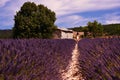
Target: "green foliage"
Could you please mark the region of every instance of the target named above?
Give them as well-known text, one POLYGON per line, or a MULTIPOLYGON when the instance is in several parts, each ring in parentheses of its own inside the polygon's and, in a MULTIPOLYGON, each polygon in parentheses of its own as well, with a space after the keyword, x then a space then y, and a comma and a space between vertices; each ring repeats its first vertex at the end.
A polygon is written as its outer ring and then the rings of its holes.
POLYGON ((120 24, 110 24, 108 25, 103 25, 104 27, 104 33, 107 33, 107 35, 119 35, 120 37, 120 24))
POLYGON ((81 25, 80 27, 68 28, 69 29, 74 31, 81 32, 83 31, 83 27, 81 25))
POLYGON ((81 27, 68 28, 74 31, 80 32, 84 32, 84 37, 95 37, 102 36, 104 34, 106 36, 120 36, 120 24, 110 24, 102 25, 96 21, 92 22, 88 22, 87 26, 81 27))
POLYGON ((88 27, 86 25, 84 28, 83 26, 84 37, 87 37, 88 35, 88 27))
POLYGON ((95 37, 102 36, 103 34, 103 26, 101 24, 96 21, 92 22, 88 22, 87 26, 83 27, 80 27, 68 28, 78 32, 84 32, 84 37, 90 37, 88 36, 95 37), (90 34, 89 35, 89 33, 90 33, 90 34))
POLYGON ((25 2, 18 13, 17 11, 17 14, 15 16, 15 23, 13 29, 13 37, 16 38, 51 38, 52 36, 52 34, 54 30, 55 29, 58 27, 54 26, 55 19, 56 21, 55 13, 53 12, 49 9, 43 5, 38 5, 38 7, 35 3, 27 2, 26 3, 25 2))
POLYGON ((88 22, 87 26, 88 24, 88 31, 91 33, 92 37, 102 36, 103 34, 103 26, 99 23, 96 21, 92 22, 88 22))

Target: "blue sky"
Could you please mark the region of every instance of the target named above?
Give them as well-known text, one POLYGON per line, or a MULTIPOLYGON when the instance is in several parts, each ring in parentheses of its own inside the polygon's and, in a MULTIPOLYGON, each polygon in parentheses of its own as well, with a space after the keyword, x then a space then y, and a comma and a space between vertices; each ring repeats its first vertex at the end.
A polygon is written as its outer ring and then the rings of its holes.
POLYGON ((28 1, 35 2, 37 4, 43 4, 56 13, 57 20, 56 20, 55 24, 59 27, 67 27, 65 28, 80 26, 84 26, 86 25, 88 21, 92 21, 96 20, 101 23, 103 24, 107 24, 120 23, 120 0, 0 0, 0 29, 12 29, 12 28, 14 25, 14 15, 15 15, 17 11, 19 11, 21 6, 22 6, 24 2, 28 1))

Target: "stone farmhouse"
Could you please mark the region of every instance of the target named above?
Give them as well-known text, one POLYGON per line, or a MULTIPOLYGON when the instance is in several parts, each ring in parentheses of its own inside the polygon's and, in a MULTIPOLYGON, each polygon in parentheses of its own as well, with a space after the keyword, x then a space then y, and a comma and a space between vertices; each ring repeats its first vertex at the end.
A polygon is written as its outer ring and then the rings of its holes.
POLYGON ((59 28, 54 32, 53 37, 54 35, 54 39, 76 39, 78 35, 79 39, 83 37, 84 36, 84 32, 75 32, 75 31, 64 28, 59 28))

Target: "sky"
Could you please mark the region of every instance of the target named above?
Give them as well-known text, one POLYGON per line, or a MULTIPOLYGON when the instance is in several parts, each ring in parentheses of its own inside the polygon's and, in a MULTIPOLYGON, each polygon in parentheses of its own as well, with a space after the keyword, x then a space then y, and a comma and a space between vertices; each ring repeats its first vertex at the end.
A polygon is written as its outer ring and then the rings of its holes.
POLYGON ((120 0, 0 0, 0 29, 12 29, 14 25, 14 17, 16 14, 16 12, 18 12, 23 4, 28 1, 36 3, 38 6, 38 4, 42 4, 50 9, 56 13, 56 19, 57 17, 55 24, 56 25, 61 28, 65 28, 76 27, 83 26, 87 25, 88 21, 92 21, 96 20, 100 23, 105 24, 111 24, 120 23, 120 0))

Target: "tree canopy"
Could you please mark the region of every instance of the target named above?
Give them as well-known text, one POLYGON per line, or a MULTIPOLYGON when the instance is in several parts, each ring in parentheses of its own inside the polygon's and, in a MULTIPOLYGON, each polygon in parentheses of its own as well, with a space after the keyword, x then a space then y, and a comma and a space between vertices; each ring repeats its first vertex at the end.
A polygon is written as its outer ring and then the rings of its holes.
POLYGON ((100 24, 102 23, 99 23, 96 21, 92 22, 88 22, 87 26, 82 27, 80 26, 81 27, 68 28, 74 31, 80 32, 84 32, 84 37, 96 37, 104 35, 103 34, 103 29, 104 29, 102 25, 100 24), (89 35, 89 33, 90 33, 90 34, 89 35))
POLYGON ((88 22, 87 26, 88 28, 89 33, 90 32, 92 37, 102 36, 103 34, 103 25, 102 27, 101 23, 99 23, 96 21, 92 22, 88 22))
POLYGON ((107 25, 103 25, 104 30, 104 34, 105 33, 108 35, 116 35, 120 36, 120 24, 109 24, 107 25))
POLYGON ((57 27, 54 24, 54 23, 56 19, 55 13, 43 5, 39 4, 41 5, 36 5, 35 3, 31 2, 25 2, 21 8, 20 11, 17 12, 14 18, 15 23, 13 29, 13 37, 16 38, 51 38, 52 36, 52 34, 57 27))

